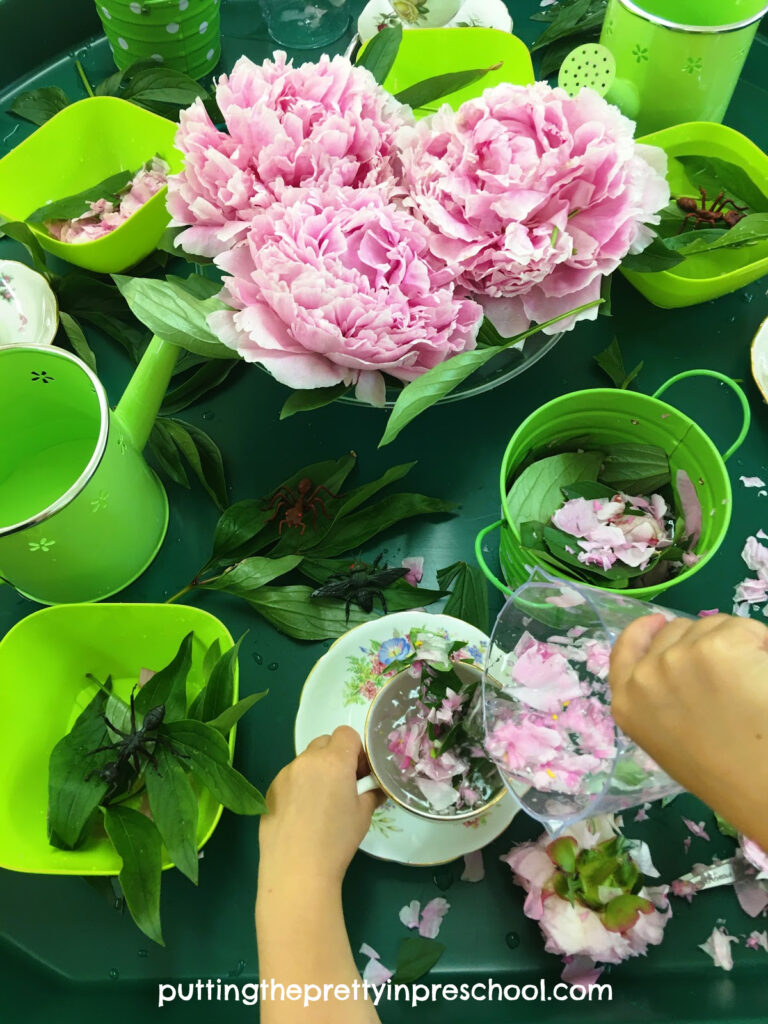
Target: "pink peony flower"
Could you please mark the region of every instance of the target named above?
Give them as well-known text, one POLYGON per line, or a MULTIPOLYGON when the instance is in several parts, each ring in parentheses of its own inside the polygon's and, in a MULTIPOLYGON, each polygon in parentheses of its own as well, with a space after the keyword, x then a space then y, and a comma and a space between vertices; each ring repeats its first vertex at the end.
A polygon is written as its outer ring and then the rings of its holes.
POLYGON ((322 192, 308 189, 286 191, 281 202, 255 213, 244 244, 217 257, 216 263, 231 276, 225 278, 222 297, 234 310, 211 313, 208 321, 223 343, 239 352, 245 360, 260 363, 279 381, 293 388, 329 387, 339 383, 356 384, 358 397, 382 405, 386 390, 381 371, 408 382, 456 353, 473 349, 483 310, 475 303, 458 296, 450 274, 430 255, 428 231, 406 211, 391 202, 384 188, 329 188, 322 192))
POLYGON ((322 56, 318 61, 294 67, 283 52, 257 66, 244 56, 237 61, 231 75, 219 78, 216 97, 228 131, 217 130, 199 99, 181 117, 175 145, 185 154, 185 170, 170 180, 168 204, 173 226, 190 226, 178 238, 185 251, 207 256, 219 255, 244 238, 254 211, 268 207, 288 187, 302 185, 365 186, 393 180, 393 163, 396 158, 394 139, 397 129, 412 120, 411 112, 380 87, 367 70, 353 66, 346 58, 322 56))
MULTIPOLYGON (((652 241, 652 232, 643 225, 659 223, 658 213, 670 200, 664 151, 633 142, 633 124, 592 90, 584 89, 574 98, 542 81, 531 86, 498 85, 454 112, 444 105, 436 114, 398 132, 405 185, 415 209, 434 232, 434 252, 460 271, 460 281, 471 293, 477 293, 501 334, 512 335, 527 328, 531 321, 543 322, 599 298, 602 277, 613 272, 628 252, 640 252, 652 241)), ((566 320, 547 330, 552 333, 570 324, 566 320)), ((596 307, 578 318, 595 319, 596 307)))

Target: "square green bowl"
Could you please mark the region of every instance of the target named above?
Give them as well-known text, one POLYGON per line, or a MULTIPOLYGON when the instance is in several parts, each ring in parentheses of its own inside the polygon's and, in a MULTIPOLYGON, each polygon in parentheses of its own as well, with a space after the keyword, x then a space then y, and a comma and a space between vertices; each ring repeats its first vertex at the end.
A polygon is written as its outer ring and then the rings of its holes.
MULTIPOLYGON (((652 303, 662 308, 680 308, 698 304, 721 297, 750 284, 768 272, 768 240, 741 249, 725 250, 695 255, 671 270, 644 274, 622 269, 622 275, 652 303)), ((758 188, 768 197, 768 156, 746 136, 727 126, 709 122, 692 122, 671 127, 641 138, 639 142, 660 147, 671 157, 698 155, 718 158, 738 165, 744 169, 758 188)), ((668 178, 673 195, 698 195, 698 189, 690 183, 681 164, 673 159, 670 163, 668 178)))
POLYGON ((420 118, 433 112, 446 103, 456 110, 465 101, 479 97, 485 90, 501 83, 524 85, 532 84, 535 79, 530 52, 523 42, 511 34, 494 29, 453 27, 411 30, 404 31, 395 62, 383 84, 385 89, 394 95, 425 79, 453 72, 502 65, 496 70, 490 71, 481 79, 440 99, 415 110, 415 117, 420 118))
MULTIPOLYGON (((0 217, 7 221, 23 221, 37 209, 48 202, 76 194, 121 171, 135 171, 157 154, 166 160, 173 174, 183 169, 183 157, 174 147, 177 124, 124 100, 112 97, 94 97, 77 102, 63 109, 0 160, 0 217)), ((163 188, 118 228, 101 238, 80 244, 66 243, 53 238, 40 226, 29 225, 43 248, 71 264, 99 273, 119 273, 135 265, 155 249, 170 220, 165 204, 167 189, 163 188)))
MULTIPOLYGON (((103 680, 112 675, 116 694, 126 699, 142 668, 158 670, 172 661, 184 636, 194 631, 193 662, 188 681, 188 699, 192 699, 204 684, 202 664, 206 650, 218 638, 223 652, 234 646, 231 635, 221 622, 203 610, 187 606, 113 603, 53 606, 34 613, 16 624, 0 643, 0 812, 0 867, 26 873, 70 875, 118 875, 122 863, 106 837, 90 838, 76 851, 59 850, 49 845, 47 836, 48 766, 51 752, 98 690, 85 677, 88 672, 103 680)), ((223 809, 206 790, 199 800, 198 849, 208 841, 220 818, 223 809)), ((234 730, 229 739, 230 751, 234 751, 234 730)), ((173 866, 165 856, 164 869, 173 866)), ((235 701, 238 694, 238 681, 235 677, 235 701)))

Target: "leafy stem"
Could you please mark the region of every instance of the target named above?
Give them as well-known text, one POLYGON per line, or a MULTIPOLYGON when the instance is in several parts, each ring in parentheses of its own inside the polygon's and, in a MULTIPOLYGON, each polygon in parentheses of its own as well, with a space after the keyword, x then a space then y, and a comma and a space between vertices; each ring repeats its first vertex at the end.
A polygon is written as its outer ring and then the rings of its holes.
POLYGON ((94 97, 95 95, 94 91, 90 83, 80 60, 75 60, 75 67, 85 89, 89 97, 94 97))

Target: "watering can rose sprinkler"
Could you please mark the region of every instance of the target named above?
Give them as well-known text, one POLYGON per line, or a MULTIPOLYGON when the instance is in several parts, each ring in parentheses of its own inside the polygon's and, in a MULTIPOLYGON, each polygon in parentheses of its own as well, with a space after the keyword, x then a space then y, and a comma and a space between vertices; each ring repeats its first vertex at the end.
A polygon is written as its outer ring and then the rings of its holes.
POLYGON ((156 556, 164 539, 168 522, 168 502, 163 486, 143 458, 143 451, 169 383, 179 350, 154 336, 115 410, 110 410, 104 386, 80 359, 61 349, 19 346, 0 347, 0 564, 0 577, 25 596, 44 604, 97 601, 117 593, 140 576, 156 556))

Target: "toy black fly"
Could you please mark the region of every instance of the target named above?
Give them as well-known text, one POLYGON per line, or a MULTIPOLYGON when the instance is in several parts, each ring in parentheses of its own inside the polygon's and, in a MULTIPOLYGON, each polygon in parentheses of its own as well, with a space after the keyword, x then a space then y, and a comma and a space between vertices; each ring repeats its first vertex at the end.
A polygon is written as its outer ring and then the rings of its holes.
POLYGON ((105 714, 101 716, 110 730, 122 739, 114 743, 103 745, 89 752, 87 756, 107 751, 115 751, 116 759, 88 773, 85 782, 95 775, 110 787, 104 799, 104 803, 128 789, 143 770, 142 758, 157 770, 158 764, 153 752, 157 744, 161 745, 177 756, 186 756, 174 748, 168 739, 156 733, 164 720, 166 709, 164 703, 152 708, 144 716, 141 728, 137 728, 134 694, 135 687, 130 696, 130 712, 131 732, 125 732, 113 724, 105 714))
POLYGON ((377 597, 386 615, 388 611, 383 589, 406 576, 409 570, 405 567, 379 567, 382 557, 380 553, 371 565, 361 562, 352 562, 346 572, 335 573, 328 577, 324 584, 312 592, 311 597, 316 598, 326 597, 345 601, 346 621, 349 621, 351 605, 356 604, 363 612, 370 613, 373 609, 374 601, 377 597))

